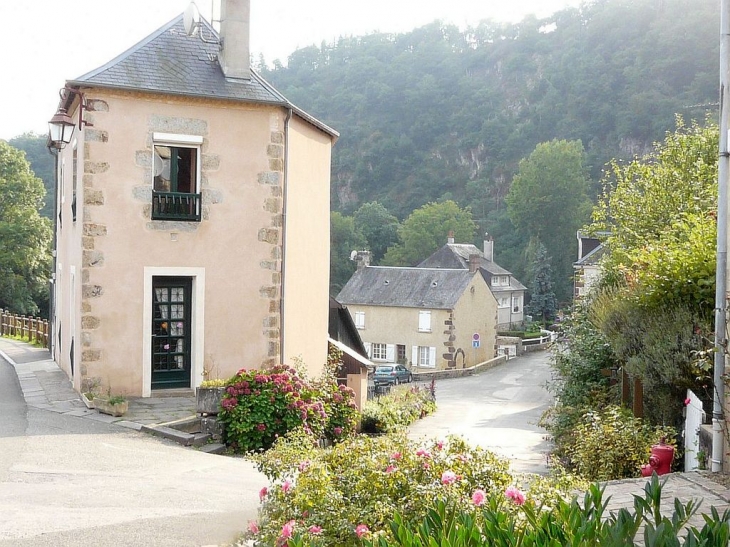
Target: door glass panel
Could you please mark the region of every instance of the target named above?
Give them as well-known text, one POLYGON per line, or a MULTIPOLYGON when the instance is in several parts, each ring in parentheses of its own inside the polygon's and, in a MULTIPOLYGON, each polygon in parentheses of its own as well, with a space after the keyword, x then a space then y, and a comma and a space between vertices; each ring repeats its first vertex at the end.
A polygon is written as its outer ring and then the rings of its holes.
POLYGON ((190 387, 191 356, 190 349, 190 329, 187 328, 190 321, 191 308, 192 278, 153 277, 153 288, 152 363, 152 388, 156 389, 186 387, 190 387))

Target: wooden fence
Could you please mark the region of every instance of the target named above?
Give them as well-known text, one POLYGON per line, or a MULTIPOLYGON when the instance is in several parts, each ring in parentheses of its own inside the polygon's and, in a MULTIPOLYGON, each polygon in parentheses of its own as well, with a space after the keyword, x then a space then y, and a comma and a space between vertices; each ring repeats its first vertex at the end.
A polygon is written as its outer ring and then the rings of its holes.
POLYGON ((13 314, 0 308, 0 336, 17 337, 23 340, 49 348, 49 324, 47 320, 34 317, 29 317, 13 314))

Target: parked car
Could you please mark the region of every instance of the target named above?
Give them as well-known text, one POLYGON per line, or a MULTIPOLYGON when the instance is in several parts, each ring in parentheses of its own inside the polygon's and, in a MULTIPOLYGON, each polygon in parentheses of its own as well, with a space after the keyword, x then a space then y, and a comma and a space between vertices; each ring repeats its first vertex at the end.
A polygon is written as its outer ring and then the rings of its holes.
POLYGON ((373 376, 375 386, 386 385, 397 385, 404 382, 409 383, 413 381, 412 373, 403 365, 397 364, 399 365, 380 365, 377 367, 373 376))

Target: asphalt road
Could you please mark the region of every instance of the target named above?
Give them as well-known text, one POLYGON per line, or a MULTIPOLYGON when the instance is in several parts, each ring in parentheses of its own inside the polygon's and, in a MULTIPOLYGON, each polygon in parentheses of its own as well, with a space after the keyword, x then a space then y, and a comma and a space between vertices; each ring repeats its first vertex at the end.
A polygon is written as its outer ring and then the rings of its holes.
POLYGON ((473 445, 488 449, 509 459, 513 472, 547 473, 547 454, 550 448, 545 431, 537 425, 541 415, 552 403, 552 397, 544 387, 550 377, 549 352, 535 352, 513 359, 475 376, 436 381, 437 412, 413 424, 409 429, 409 435, 412 439, 443 438, 451 434, 462 436, 473 445))
POLYGON ((246 529, 248 520, 256 518, 258 491, 268 481, 243 459, 210 455, 116 426, 26 407, 13 368, 0 358, 0 547, 18 547, 111 545, 116 546, 190 546, 215 545, 232 541, 237 533, 246 529))

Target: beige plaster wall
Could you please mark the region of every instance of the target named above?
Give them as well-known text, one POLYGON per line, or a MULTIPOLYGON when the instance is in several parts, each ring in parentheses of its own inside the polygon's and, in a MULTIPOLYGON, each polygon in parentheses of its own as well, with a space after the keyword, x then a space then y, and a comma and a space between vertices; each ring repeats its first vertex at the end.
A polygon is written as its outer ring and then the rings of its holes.
POLYGON ((497 301, 482 276, 474 276, 469 286, 457 303, 454 309, 455 323, 458 327, 455 333, 455 347, 464 349, 467 366, 472 366, 488 360, 495 356, 497 325, 497 301), (477 332, 480 336, 480 347, 475 349, 472 345, 472 335, 477 332))
MULTIPOLYGON (((76 300, 78 330, 75 386, 79 389, 81 378, 97 378, 117 392, 141 396, 144 392, 145 343, 149 329, 145 315, 145 268, 193 268, 204 273, 204 326, 197 334, 195 344, 201 358, 194 365, 193 386, 201 382, 204 368, 213 377, 228 377, 241 368, 258 368, 279 362, 279 308, 281 269, 284 110, 276 107, 161 97, 104 90, 88 90, 91 111, 84 115, 94 126, 84 128, 83 201, 79 203, 77 227, 65 224, 59 235, 59 257, 64 269, 75 262, 79 287, 76 300), (203 219, 200 223, 150 221, 152 178, 152 132, 202 136, 202 171, 203 219)), ((327 242, 310 248, 311 260, 320 260, 328 270, 329 232, 319 221, 302 226, 297 193, 291 201, 291 231, 306 231, 309 238, 327 242)), ((311 339, 320 335, 322 316, 326 322, 328 302, 326 296, 311 305, 310 315, 314 320, 309 331, 311 339)), ((329 155, 319 151, 310 161, 325 164, 314 169, 315 176, 327 171, 325 194, 329 195, 329 155)), ((69 316, 71 304, 63 293, 57 317, 69 316)), ((59 364, 68 371, 67 344, 59 352, 59 364)), ((307 144, 305 134, 291 141, 292 150, 307 144)), ((295 283, 291 290, 295 310, 301 309, 295 283)), ((326 353, 326 324, 321 342, 323 357, 326 353)), ((303 185, 303 175, 293 177, 295 186, 303 185)), ((327 275, 313 290, 328 282, 327 275)), ((70 162, 70 148, 62 152, 70 162)), ((328 209, 318 215, 328 219, 328 209)), ((320 138, 315 149, 324 148, 320 138)), ((64 327, 64 339, 70 330, 64 327)))
POLYGON ((432 368, 412 366, 412 346, 427 346, 436 348, 436 370, 450 368, 450 362, 443 356, 450 353, 456 357, 451 362, 460 368, 464 365, 468 367, 487 360, 494 356, 496 329, 497 303, 483 278, 476 274, 453 310, 431 310, 431 333, 418 332, 419 308, 367 306, 348 304, 348 309, 353 316, 358 311, 365 311, 365 328, 358 331, 365 343, 401 344, 406 346, 406 356, 414 371, 435 370, 432 368), (472 335, 478 332, 482 338, 480 348, 476 349, 472 348, 472 335))
POLYGON ((329 313, 329 300, 330 184, 331 138, 295 116, 290 120, 287 183, 286 240, 284 282, 284 347, 282 353, 284 362, 292 363, 294 359, 301 359, 311 374, 317 375, 326 361, 329 313))

